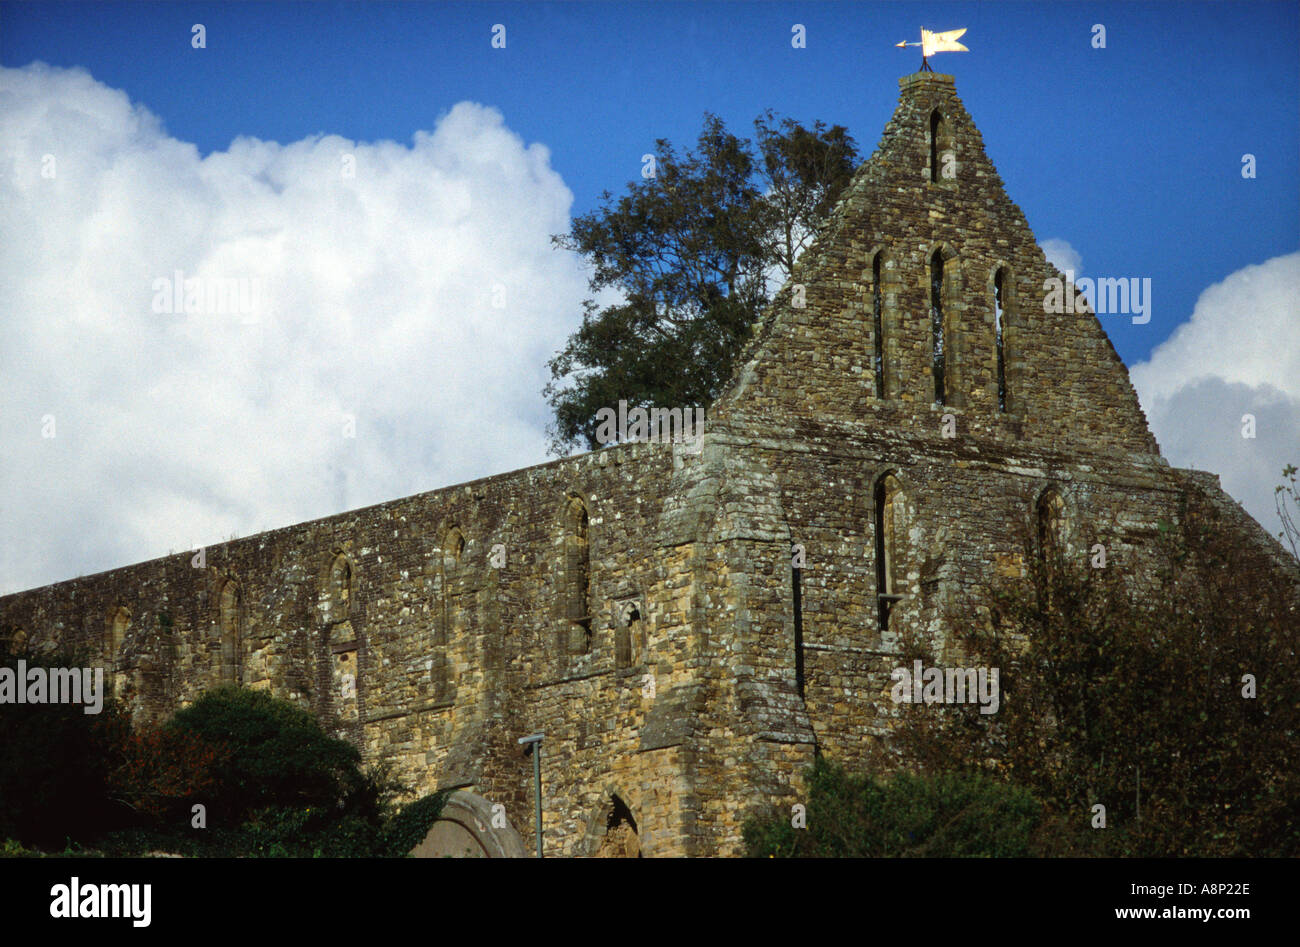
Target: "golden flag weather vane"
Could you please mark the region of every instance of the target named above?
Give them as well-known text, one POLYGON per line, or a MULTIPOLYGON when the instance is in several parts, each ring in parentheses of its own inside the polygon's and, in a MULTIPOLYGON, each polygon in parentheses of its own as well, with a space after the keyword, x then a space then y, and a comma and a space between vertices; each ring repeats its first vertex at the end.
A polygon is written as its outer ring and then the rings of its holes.
POLYGON ((964 28, 938 33, 921 28, 921 43, 903 41, 895 45, 900 48, 921 46, 923 53, 923 61, 921 71, 933 71, 928 63, 928 58, 937 52, 954 51, 969 51, 967 47, 956 41, 968 31, 964 28))

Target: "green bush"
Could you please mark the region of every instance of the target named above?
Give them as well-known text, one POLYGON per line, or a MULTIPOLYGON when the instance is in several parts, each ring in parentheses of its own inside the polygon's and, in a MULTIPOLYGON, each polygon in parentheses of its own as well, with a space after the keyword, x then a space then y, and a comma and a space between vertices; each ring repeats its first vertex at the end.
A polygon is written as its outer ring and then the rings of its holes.
POLYGON ((28 858, 39 857, 40 853, 37 851, 25 848, 20 842, 12 839, 5 839, 0 845, 0 858, 28 858))
POLYGON ((381 827, 353 814, 340 817, 320 809, 272 807, 255 813, 244 826, 242 836, 244 854, 261 857, 375 857, 381 855, 380 838, 381 827))
POLYGON ((885 779, 851 774, 839 765, 820 757, 807 774, 806 828, 793 828, 790 811, 780 810, 747 821, 742 831, 750 857, 1019 857, 1030 856, 1036 829, 1041 817, 1041 806, 1026 790, 979 775, 946 774, 922 777, 901 772, 885 779))
POLYGON ((446 797, 446 793, 436 793, 423 798, 373 821, 352 812, 339 817, 320 809, 292 808, 270 808, 257 812, 244 827, 241 840, 241 854, 264 857, 323 857, 336 858, 403 857, 422 840, 440 813, 446 797))
MULTIPOLYGON (((196 857, 402 857, 420 842, 440 813, 447 794, 431 794, 398 809, 391 802, 404 788, 383 768, 363 769, 355 747, 325 732, 309 712, 262 692, 225 687, 209 692, 158 729, 133 733, 129 721, 108 701, 101 716, 83 714, 81 706, 0 705, 0 839, 6 839, 3 855, 19 855, 31 848, 98 853, 129 857, 160 851, 196 857), (190 804, 206 806, 206 828, 191 827, 190 804)), ((29 661, 56 666, 85 666, 84 655, 20 655, 29 661)))
POLYGON ((369 820, 378 815, 382 795, 389 788, 380 777, 362 771, 359 752, 352 745, 325 732, 309 712, 289 702, 275 698, 264 692, 227 686, 207 692, 191 706, 178 712, 167 724, 166 730, 189 732, 214 745, 224 744, 229 751, 216 769, 216 783, 210 800, 201 800, 207 807, 209 823, 238 824, 265 809, 313 809, 341 817, 350 813, 369 820))

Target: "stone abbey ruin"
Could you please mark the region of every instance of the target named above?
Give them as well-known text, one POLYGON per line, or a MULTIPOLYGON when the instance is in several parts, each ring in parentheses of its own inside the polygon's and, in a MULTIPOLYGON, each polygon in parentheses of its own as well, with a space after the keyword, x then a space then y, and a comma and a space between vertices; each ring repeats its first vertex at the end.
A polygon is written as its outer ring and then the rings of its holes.
POLYGON ((160 720, 218 683, 233 683, 301 702, 372 761, 385 760, 419 791, 459 789, 423 850, 526 855, 534 831, 532 765, 517 740, 540 731, 546 855, 731 855, 741 851, 741 823, 754 806, 797 801, 801 776, 817 750, 852 765, 891 725, 890 677, 904 629, 943 638, 946 620, 996 575, 1017 575, 1024 562, 1018 527, 1049 529, 1074 556, 1102 542, 1114 567, 1139 571, 1148 541, 1190 492, 1209 499, 1290 582, 1296 572, 1279 545, 1204 473, 1171 468, 1161 456, 1122 363, 1093 312, 1045 312, 1044 281, 1059 277, 1004 187, 949 76, 925 72, 902 77, 900 101, 873 156, 859 168, 828 222, 760 323, 729 384, 710 409, 701 445, 629 443, 159 559, 0 598, 0 635, 93 648, 111 671, 114 689, 138 720, 160 720))

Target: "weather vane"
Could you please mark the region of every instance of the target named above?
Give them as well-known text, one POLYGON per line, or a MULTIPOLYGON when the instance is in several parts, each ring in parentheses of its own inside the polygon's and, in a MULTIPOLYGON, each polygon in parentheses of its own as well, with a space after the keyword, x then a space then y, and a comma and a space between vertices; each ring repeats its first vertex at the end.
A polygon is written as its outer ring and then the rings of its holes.
POLYGON ((967 47, 957 41, 967 30, 966 28, 938 33, 921 28, 921 43, 901 42, 895 45, 900 48, 922 46, 923 58, 921 71, 933 71, 928 63, 928 58, 937 52, 952 51, 969 51, 967 47))

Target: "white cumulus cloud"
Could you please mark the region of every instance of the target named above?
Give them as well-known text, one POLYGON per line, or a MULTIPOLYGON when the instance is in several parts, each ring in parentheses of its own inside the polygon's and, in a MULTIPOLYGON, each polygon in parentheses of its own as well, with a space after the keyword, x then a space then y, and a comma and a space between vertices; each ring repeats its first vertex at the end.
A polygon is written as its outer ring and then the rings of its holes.
POLYGON ((1286 463, 1300 463, 1300 251, 1241 268, 1205 290, 1197 300, 1191 318, 1153 351, 1150 359, 1131 368, 1131 378, 1164 454, 1175 466, 1199 468, 1219 474, 1224 488, 1273 535, 1280 529, 1274 503, 1274 491, 1286 463))
POLYGON ((572 197, 541 144, 525 145, 495 109, 462 101, 409 143, 361 143, 328 134, 285 144, 245 138, 207 156, 167 134, 156 115, 83 71, 38 65, 0 71, 0 305, 5 321, 0 351, 3 515, 0 519, 0 594, 417 492, 546 460, 546 364, 579 320, 587 278, 577 257, 553 249, 549 235, 568 231, 572 197))
POLYGON ((1057 238, 1045 240, 1039 244, 1049 262, 1063 273, 1069 271, 1073 272, 1076 276, 1082 273, 1082 260, 1080 255, 1071 244, 1064 240, 1057 238))

